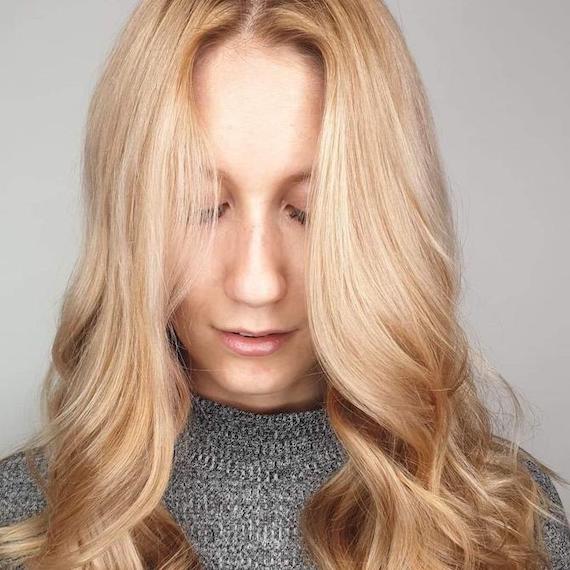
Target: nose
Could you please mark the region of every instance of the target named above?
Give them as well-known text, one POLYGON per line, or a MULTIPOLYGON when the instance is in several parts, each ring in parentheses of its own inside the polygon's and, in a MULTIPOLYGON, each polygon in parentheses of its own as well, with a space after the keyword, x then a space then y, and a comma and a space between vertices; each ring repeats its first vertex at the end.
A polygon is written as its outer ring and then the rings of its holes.
POLYGON ((252 222, 243 225, 237 233, 230 237, 235 242, 228 249, 225 285, 226 295, 237 303, 249 305, 253 307, 277 303, 286 293, 286 258, 283 246, 281 234, 277 228, 272 228, 270 223, 258 222, 252 222))

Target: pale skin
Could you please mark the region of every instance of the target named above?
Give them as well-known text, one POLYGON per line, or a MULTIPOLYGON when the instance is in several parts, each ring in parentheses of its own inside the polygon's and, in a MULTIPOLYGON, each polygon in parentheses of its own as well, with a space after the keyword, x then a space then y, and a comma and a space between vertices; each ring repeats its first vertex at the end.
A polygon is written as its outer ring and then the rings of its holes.
POLYGON ((257 45, 228 43, 213 49, 195 70, 194 82, 199 113, 213 147, 216 167, 223 181, 221 201, 214 208, 221 204, 213 249, 197 281, 177 311, 174 322, 175 329, 191 360, 194 391, 204 397, 247 410, 264 413, 313 409, 322 403, 324 383, 318 368, 308 327, 305 296, 303 255, 306 227, 294 214, 306 211, 309 180, 295 179, 310 171, 315 157, 322 110, 322 84, 314 69, 290 47, 262 47, 257 45), (295 330, 288 342, 273 354, 253 357, 234 354, 220 341, 218 329, 233 330, 240 327, 250 330, 278 329, 295 330))

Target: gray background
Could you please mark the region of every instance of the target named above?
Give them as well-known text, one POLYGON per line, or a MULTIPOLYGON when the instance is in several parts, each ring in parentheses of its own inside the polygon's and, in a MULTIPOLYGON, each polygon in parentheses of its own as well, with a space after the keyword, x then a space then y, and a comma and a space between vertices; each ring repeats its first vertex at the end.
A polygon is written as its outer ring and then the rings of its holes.
MULTIPOLYGON (((570 34, 570 3, 566 0, 478 0, 391 0, 389 6, 400 23, 428 89, 458 219, 465 260, 465 290, 463 308, 468 332, 490 361, 527 402, 528 422, 522 445, 564 476, 570 478, 569 430, 570 376, 568 369, 570 322, 568 242, 570 135, 570 34)), ((38 387, 46 370, 61 297, 78 250, 80 234, 79 171, 84 119, 92 88, 119 29, 136 3, 132 0, 60 0, 53 2, 22 0, 2 3, 0 10, 0 190, 1 298, 0 454, 6 453, 38 425, 38 387)), ((558 487, 568 513, 570 509, 570 489, 558 487)))

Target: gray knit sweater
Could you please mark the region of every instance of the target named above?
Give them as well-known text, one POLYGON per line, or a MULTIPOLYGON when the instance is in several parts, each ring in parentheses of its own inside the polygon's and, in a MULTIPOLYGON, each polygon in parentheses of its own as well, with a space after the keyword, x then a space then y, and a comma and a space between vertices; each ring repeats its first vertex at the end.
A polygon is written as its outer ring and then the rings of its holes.
MULTIPOLYGON (((346 461, 347 456, 330 426, 323 407, 305 411, 265 414, 246 411, 195 395, 195 405, 191 420, 176 442, 173 470, 164 500, 167 507, 182 527, 201 557, 205 570, 276 569, 315 569, 301 543, 298 527, 298 515, 305 500, 346 461)), ((0 461, 0 526, 27 518, 46 506, 42 495, 28 475, 22 453, 16 453, 0 461)), ((570 527, 544 521, 545 536, 553 570, 570 569, 570 527)), ((555 501, 561 506, 560 498, 550 478, 532 463, 526 462, 531 474, 555 501)))

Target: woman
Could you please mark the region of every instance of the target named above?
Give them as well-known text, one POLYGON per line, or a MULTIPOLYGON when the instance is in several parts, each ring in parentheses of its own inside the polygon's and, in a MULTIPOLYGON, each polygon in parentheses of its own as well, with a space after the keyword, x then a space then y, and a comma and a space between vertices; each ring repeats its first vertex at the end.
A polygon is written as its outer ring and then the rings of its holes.
POLYGON ((110 57, 89 108, 84 164, 87 217, 84 246, 64 302, 43 392, 45 429, 1 462, 0 558, 23 568, 60 569, 317 568, 338 569, 567 568, 570 537, 566 516, 550 476, 565 481, 513 442, 492 433, 492 415, 482 402, 475 357, 458 322, 459 259, 449 202, 424 88, 397 24, 379 0, 246 1, 226 0, 145 0, 138 6, 110 57))

